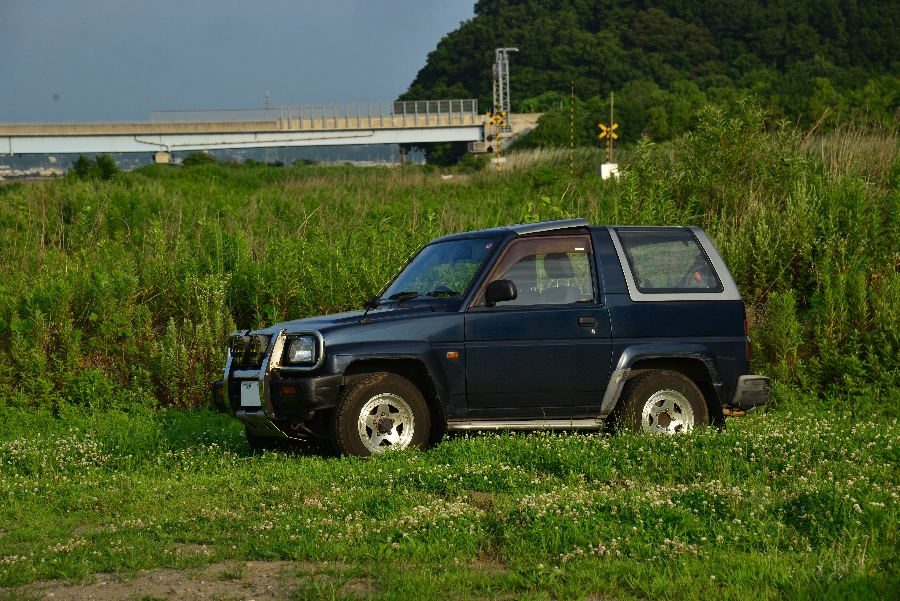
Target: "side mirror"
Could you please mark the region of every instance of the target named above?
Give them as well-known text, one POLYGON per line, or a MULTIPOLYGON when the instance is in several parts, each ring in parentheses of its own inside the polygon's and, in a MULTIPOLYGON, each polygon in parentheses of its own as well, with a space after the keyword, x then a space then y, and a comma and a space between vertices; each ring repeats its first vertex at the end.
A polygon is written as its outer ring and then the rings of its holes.
POLYGON ((380 306, 380 297, 376 295, 364 303, 363 308, 367 311, 375 309, 380 306))
POLYGON ((488 306, 493 306, 500 302, 514 300, 517 298, 517 289, 513 281, 504 279, 491 282, 486 289, 485 297, 488 306))

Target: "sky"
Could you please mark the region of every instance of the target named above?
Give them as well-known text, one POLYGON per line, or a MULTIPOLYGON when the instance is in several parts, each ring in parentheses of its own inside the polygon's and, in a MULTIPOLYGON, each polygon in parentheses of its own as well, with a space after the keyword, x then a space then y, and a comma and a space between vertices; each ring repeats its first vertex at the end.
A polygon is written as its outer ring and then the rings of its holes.
POLYGON ((273 107, 279 104, 392 101, 408 87, 440 39, 473 15, 474 0, 119 0, 0 0, 0 123, 146 121, 151 110, 173 110, 264 108, 267 90, 273 107))

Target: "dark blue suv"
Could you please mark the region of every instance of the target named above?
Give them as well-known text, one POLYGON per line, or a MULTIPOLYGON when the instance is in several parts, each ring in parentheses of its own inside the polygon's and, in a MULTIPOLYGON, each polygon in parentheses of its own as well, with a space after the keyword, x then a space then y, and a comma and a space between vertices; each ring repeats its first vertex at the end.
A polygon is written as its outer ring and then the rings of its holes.
POLYGON ((381 294, 367 302, 363 311, 303 319, 231 335, 223 379, 212 384, 215 405, 245 423, 249 444, 258 448, 275 439, 330 440, 341 453, 365 456, 387 448, 424 447, 449 431, 549 429, 578 430, 622 429, 655 433, 676 433, 724 420, 724 415, 741 415, 769 401, 769 379, 748 373, 751 348, 742 298, 721 257, 702 230, 691 227, 592 227, 581 218, 455 234, 437 239, 422 248, 381 294))

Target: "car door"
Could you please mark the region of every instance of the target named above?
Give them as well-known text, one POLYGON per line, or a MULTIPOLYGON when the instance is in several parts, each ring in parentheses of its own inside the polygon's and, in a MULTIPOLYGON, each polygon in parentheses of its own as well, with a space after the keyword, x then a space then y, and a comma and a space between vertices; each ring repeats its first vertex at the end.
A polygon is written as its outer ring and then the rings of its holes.
POLYGON ((471 416, 516 417, 567 416, 589 415, 599 410, 608 377, 611 351, 610 325, 607 308, 600 303, 590 237, 586 235, 532 237, 515 240, 507 247, 489 276, 482 285, 465 317, 466 392, 469 411, 471 416), (517 299, 488 306, 484 293, 489 282, 507 278, 515 283, 518 293, 517 299))

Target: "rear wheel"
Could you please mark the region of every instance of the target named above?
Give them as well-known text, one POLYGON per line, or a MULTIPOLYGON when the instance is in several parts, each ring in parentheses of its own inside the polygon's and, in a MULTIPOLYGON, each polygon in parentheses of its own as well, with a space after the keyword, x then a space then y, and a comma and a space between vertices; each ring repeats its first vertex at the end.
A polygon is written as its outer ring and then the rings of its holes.
POLYGON ((341 394, 334 413, 333 438, 336 450, 341 454, 366 456, 389 449, 417 448, 425 449, 429 436, 431 423, 428 407, 420 391, 409 381, 395 374, 387 373, 376 373, 359 379, 351 383, 341 394))
POLYGON ((709 425, 709 415, 704 397, 694 382, 677 372, 668 370, 652 370, 639 375, 627 382, 613 416, 615 427, 620 430, 658 434, 674 434, 686 432, 696 427, 709 425))

